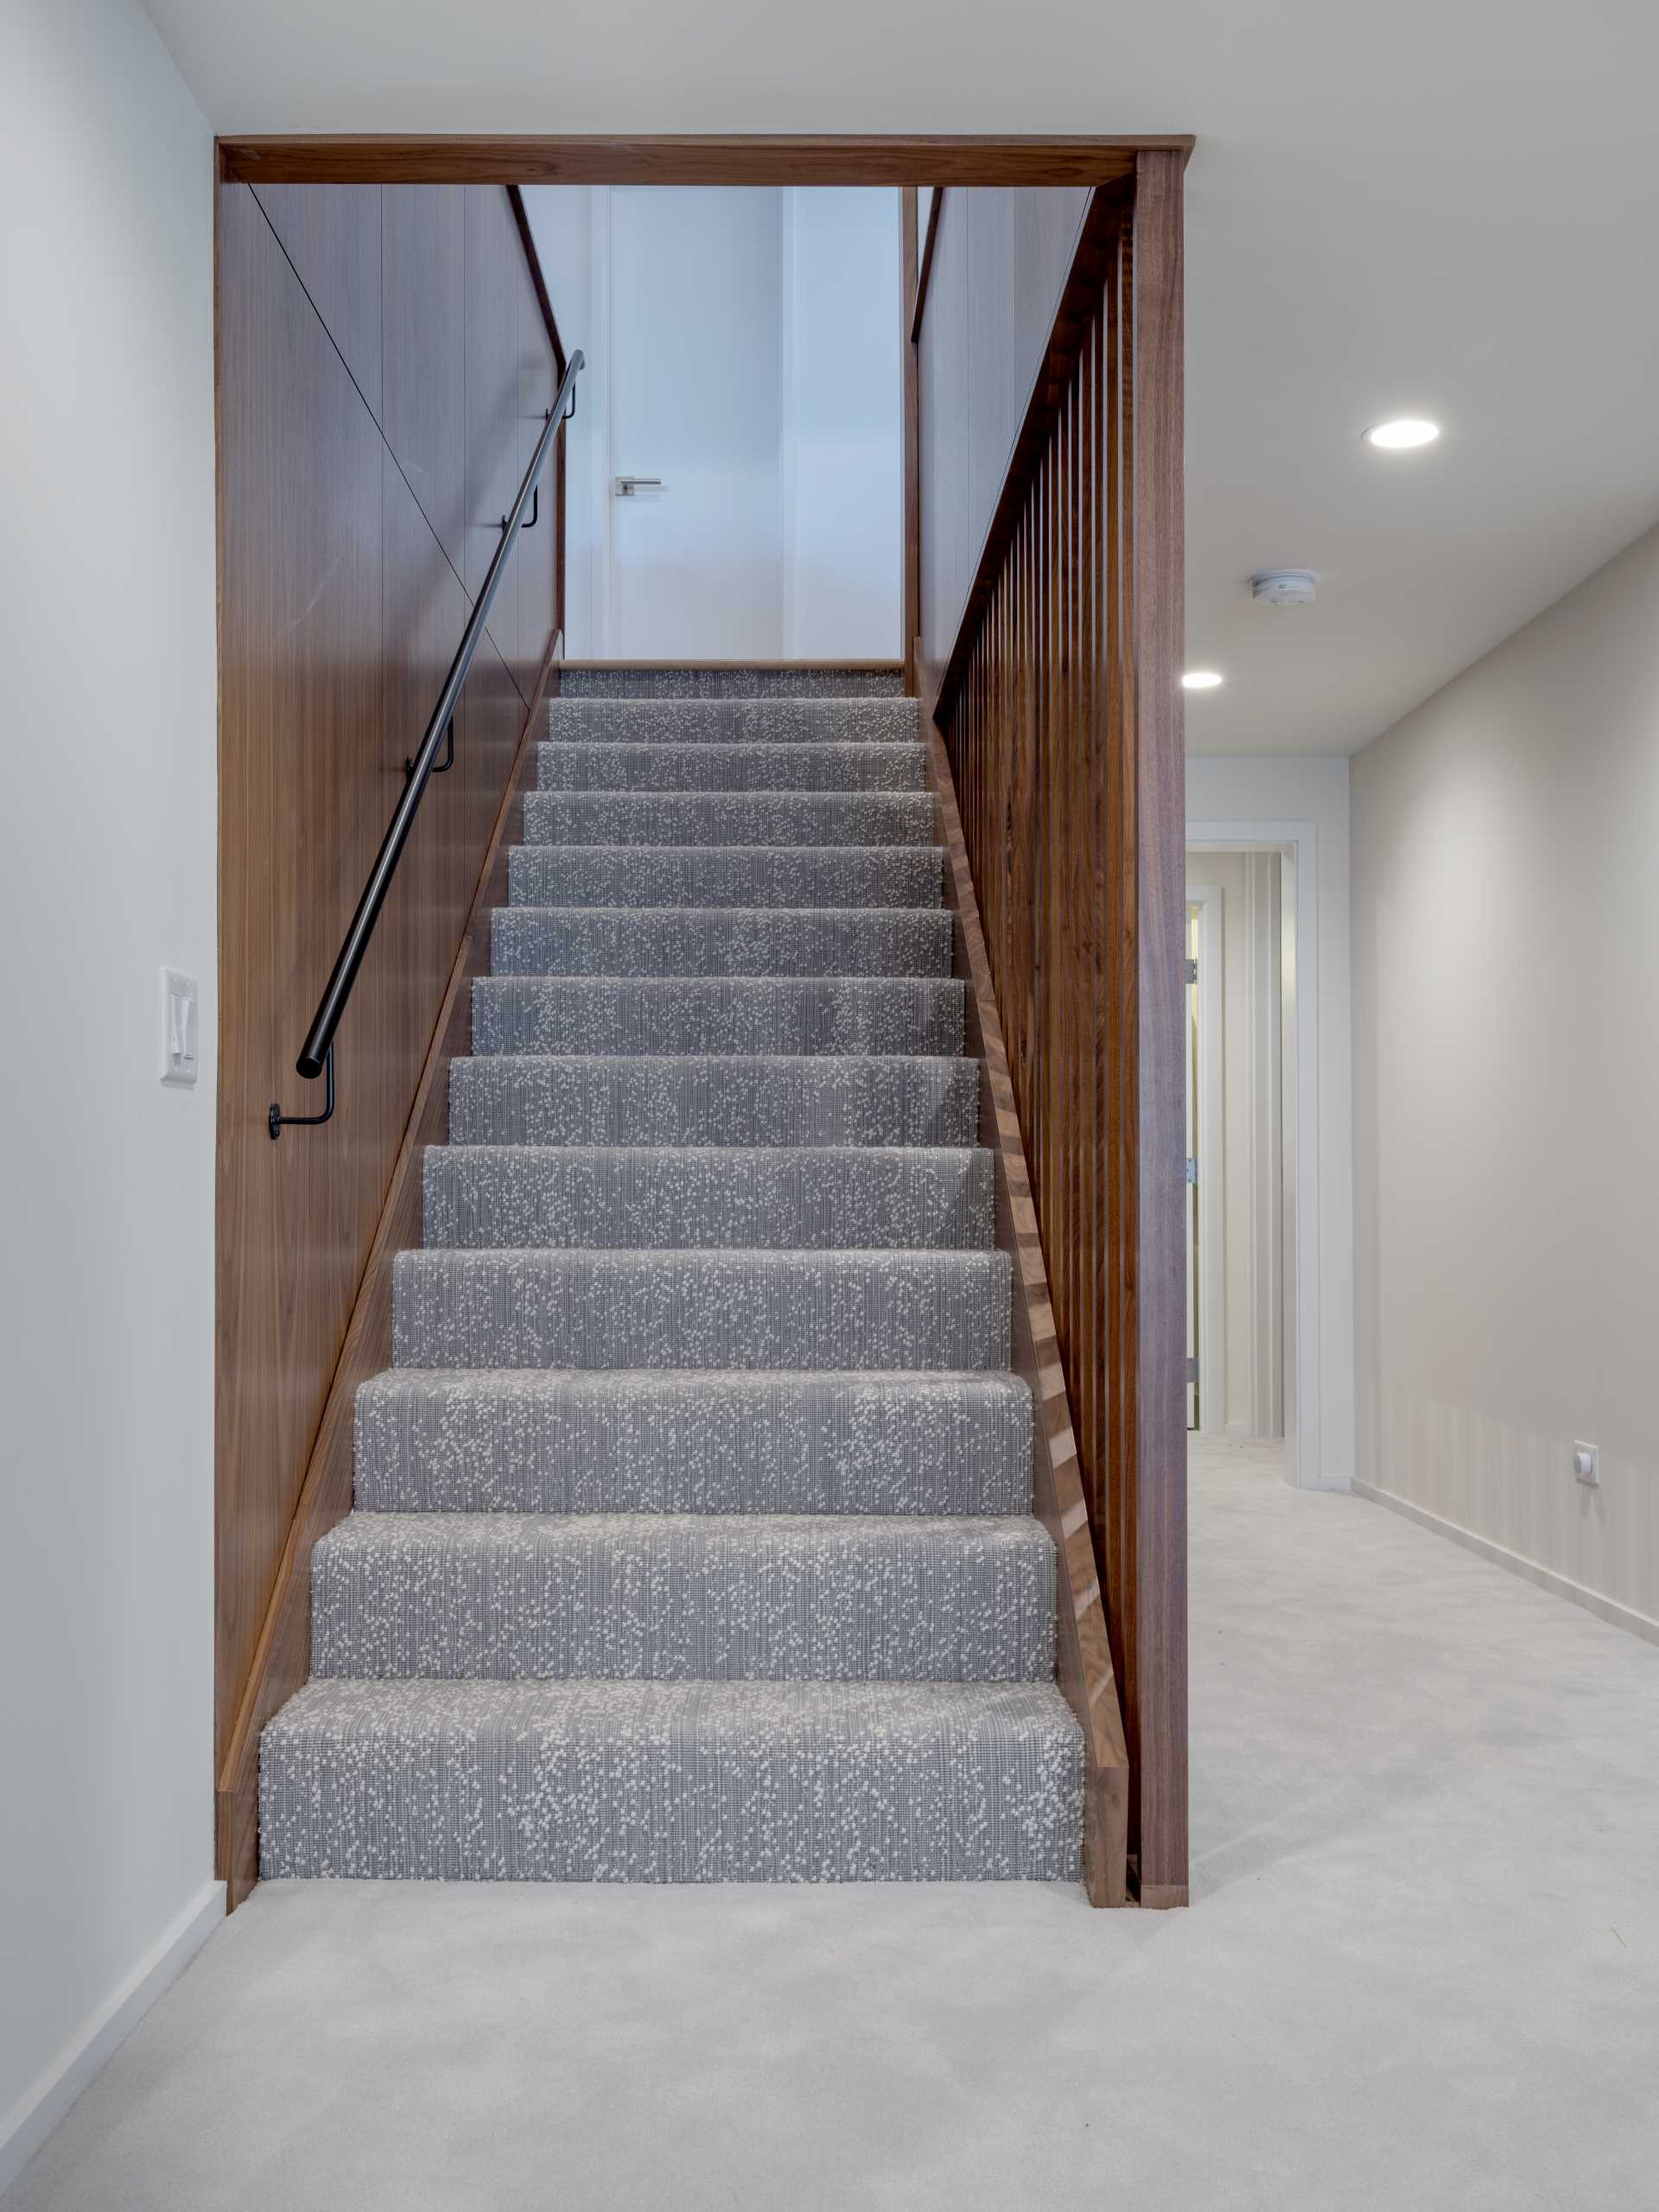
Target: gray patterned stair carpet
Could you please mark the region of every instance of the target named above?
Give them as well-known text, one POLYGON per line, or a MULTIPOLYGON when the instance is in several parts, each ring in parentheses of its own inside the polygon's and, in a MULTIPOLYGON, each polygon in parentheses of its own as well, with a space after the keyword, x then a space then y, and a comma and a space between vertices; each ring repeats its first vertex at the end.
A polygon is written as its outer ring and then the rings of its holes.
POLYGON ((1009 1370, 1011 1273, 994 1242, 994 1163, 976 1144, 978 1108, 915 704, 879 671, 569 671, 553 705, 474 1011, 473 1052, 449 1070, 450 1141, 423 1159, 423 1245, 394 1264, 393 1368, 363 1387, 355 1410, 355 1510, 313 1555, 313 1679, 267 1726, 261 1744, 261 1866, 266 1876, 691 1881, 1077 1878, 1080 1854, 1082 1741, 1054 1682, 1056 1557, 1031 1508, 1032 1402, 1009 1370))

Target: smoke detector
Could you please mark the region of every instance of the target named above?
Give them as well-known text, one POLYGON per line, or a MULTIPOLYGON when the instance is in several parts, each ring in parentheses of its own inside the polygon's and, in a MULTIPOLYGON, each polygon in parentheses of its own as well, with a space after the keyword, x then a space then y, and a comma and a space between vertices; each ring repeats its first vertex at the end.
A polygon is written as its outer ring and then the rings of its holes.
POLYGON ((1301 569, 1281 569, 1260 572, 1250 578, 1253 600, 1276 607, 1306 606, 1314 602, 1317 594, 1318 577, 1315 572, 1301 569))

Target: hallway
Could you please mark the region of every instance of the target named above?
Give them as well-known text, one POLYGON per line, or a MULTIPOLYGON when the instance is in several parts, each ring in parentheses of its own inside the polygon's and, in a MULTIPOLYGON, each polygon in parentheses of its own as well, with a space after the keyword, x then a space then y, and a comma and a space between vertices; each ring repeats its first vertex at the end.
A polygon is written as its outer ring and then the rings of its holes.
POLYGON ((1288 1491, 1263 1448, 1201 1446, 1192 1465, 1193 1908, 1185 1914, 1089 1913, 1071 1888, 478 1888, 445 1897, 413 1885, 265 1885, 129 2042, 3 2204, 12 2212, 194 2212, 198 2209, 581 2206, 1026 2207, 1074 2193, 1181 2211, 1579 2208, 1623 2202, 1649 2162, 1659 1992, 1659 1651, 1359 1498, 1288 1491))

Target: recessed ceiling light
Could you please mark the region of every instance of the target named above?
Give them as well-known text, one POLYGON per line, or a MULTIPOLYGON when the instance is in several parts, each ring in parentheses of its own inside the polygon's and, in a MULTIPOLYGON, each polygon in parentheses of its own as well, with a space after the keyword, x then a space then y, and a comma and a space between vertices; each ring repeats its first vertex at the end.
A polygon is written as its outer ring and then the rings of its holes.
POLYGON ((1211 670, 1197 669, 1185 671, 1181 677, 1182 687, 1189 690, 1207 690, 1219 687, 1224 680, 1222 673, 1211 670))
POLYGON ((1403 417, 1382 423, 1371 428, 1364 434, 1366 442, 1376 448, 1386 450, 1405 450, 1428 445, 1439 438, 1441 430, 1437 423, 1422 418, 1403 417))

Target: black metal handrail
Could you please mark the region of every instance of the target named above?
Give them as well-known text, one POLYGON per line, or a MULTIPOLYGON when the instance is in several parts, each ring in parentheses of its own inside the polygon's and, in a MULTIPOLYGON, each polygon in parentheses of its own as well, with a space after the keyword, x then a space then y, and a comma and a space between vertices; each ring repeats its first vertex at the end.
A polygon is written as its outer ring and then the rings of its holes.
POLYGON ((333 1057, 335 1034, 429 779, 453 761, 453 720, 500 582, 523 525, 524 512, 534 494, 539 513, 538 482, 559 428, 574 410, 576 375, 585 365, 582 353, 572 353, 510 512, 501 519, 501 537, 418 750, 406 766, 407 784, 383 840, 296 1065, 298 1073, 310 1080, 327 1071, 327 1110, 318 1116, 286 1116, 275 1103, 269 1112, 270 1134, 275 1140, 284 1124, 318 1125, 333 1116, 334 1099, 333 1057), (434 769, 440 743, 447 741, 448 751, 442 768, 434 769))

